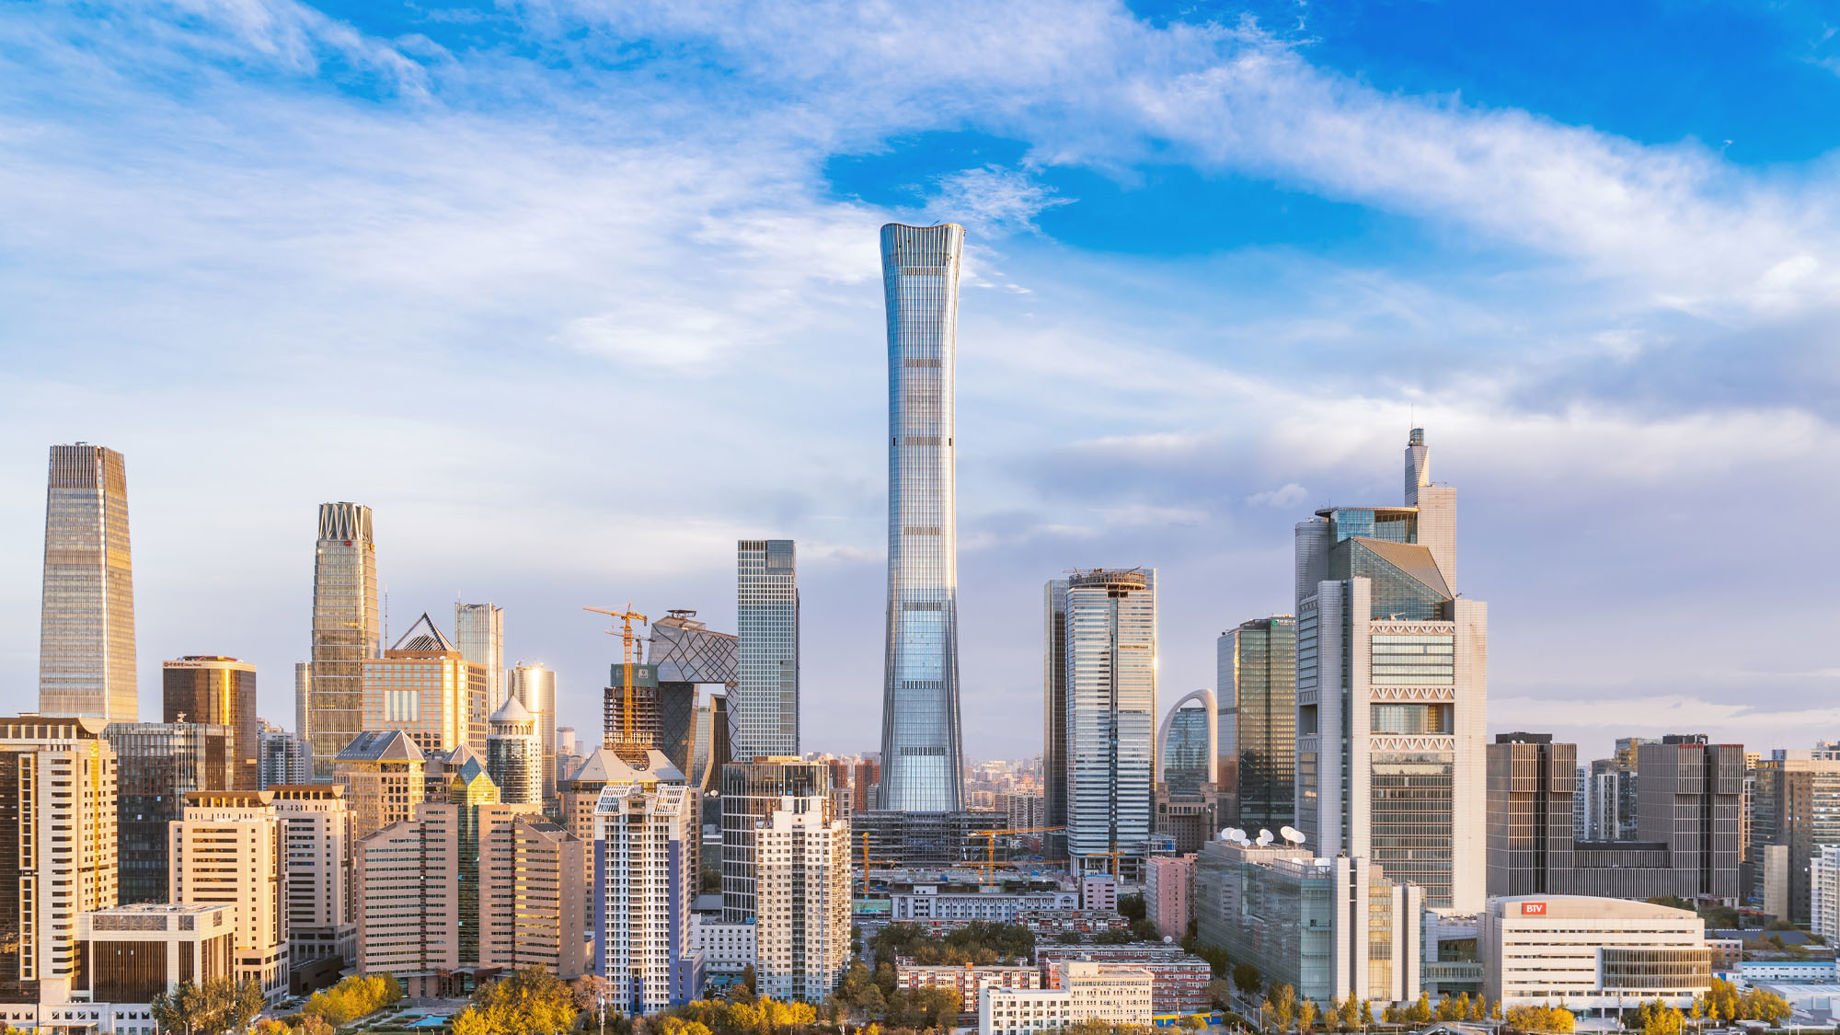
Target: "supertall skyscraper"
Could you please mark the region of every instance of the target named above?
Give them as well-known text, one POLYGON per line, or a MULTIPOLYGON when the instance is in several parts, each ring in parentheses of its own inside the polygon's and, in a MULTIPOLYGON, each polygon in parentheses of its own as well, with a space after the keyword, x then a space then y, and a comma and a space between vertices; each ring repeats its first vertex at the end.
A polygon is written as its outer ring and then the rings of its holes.
POLYGON ((955 404, 956 315, 964 228, 954 224, 920 227, 892 224, 881 228, 890 380, 888 586, 882 758, 882 809, 916 812, 956 812, 962 805, 962 755, 960 738, 956 603, 955 404))
POLYGON ((1413 429, 1406 452, 1404 506, 1326 508, 1296 528, 1297 662, 1297 821, 1318 856, 1366 857, 1383 866, 1387 877, 1423 887, 1427 907, 1462 913, 1479 913, 1485 902, 1487 605, 1456 593, 1456 489, 1431 483, 1423 430, 1413 429))
POLYGON ((132 570, 124 461, 120 452, 82 442, 50 447, 41 618, 39 709, 43 715, 91 715, 112 723, 138 721, 132 570))
POLYGON ((376 655, 380 633, 376 563, 370 508, 346 501, 320 505, 316 551, 310 678, 306 683, 310 704, 299 712, 304 726, 299 732, 312 743, 316 775, 321 779, 329 778, 332 761, 363 728, 363 661, 376 655))
POLYGON ((766 756, 799 755, 799 600, 797 591, 795 546, 793 540, 740 540, 737 547, 737 593, 738 679, 730 701, 731 743, 734 757, 743 761, 766 756))

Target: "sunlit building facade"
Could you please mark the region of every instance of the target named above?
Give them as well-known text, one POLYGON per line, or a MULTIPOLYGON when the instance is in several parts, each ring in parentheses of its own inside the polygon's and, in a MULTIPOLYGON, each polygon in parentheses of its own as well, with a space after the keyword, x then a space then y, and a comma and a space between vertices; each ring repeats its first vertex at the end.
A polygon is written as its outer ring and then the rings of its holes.
POLYGON ((509 804, 528 804, 540 806, 544 800, 542 789, 542 743, 536 728, 536 718, 513 696, 508 696, 490 718, 490 731, 487 737, 486 770, 501 794, 501 800, 509 804))
POLYGON ((1255 832, 1261 829, 1277 830, 1295 823, 1296 705, 1296 620, 1288 615, 1250 620, 1222 634, 1217 643, 1218 681, 1221 696, 1219 745, 1225 820, 1255 832))
POLYGON ((228 728, 230 735, 230 790, 256 790, 261 784, 260 721, 256 712, 256 670, 254 664, 223 656, 188 656, 162 663, 162 710, 165 723, 201 723, 228 728))
POLYGON ((881 229, 889 367, 889 496, 887 621, 882 749, 883 771, 881 809, 915 812, 954 812, 962 807, 962 750, 960 741, 956 591, 955 388, 956 320, 964 229, 954 223, 924 227, 890 224, 881 229))
POLYGON ((51 446, 47 490, 39 668, 39 712, 46 715, 87 715, 109 722, 137 722, 138 708, 132 570, 124 458, 113 449, 81 443, 51 446))
POLYGON ((238 980, 255 980, 270 999, 286 992, 290 966, 282 892, 285 878, 280 819, 272 803, 271 791, 230 791, 226 792, 194 792, 186 796, 182 817, 170 827, 170 901, 179 904, 230 904, 236 908, 235 972, 238 980))
POLYGON ((333 760, 364 728, 363 662, 377 654, 380 637, 376 560, 370 507, 348 502, 320 504, 316 546, 310 667, 297 678, 297 687, 306 691, 306 701, 297 711, 298 732, 312 744, 316 777, 329 777, 333 760))
POLYGON ((738 681, 730 697, 731 747, 735 759, 747 761, 760 756, 799 755, 799 609, 795 545, 792 540, 740 540, 737 545, 737 595, 738 681))
POLYGON ((558 792, 558 782, 564 774, 559 770, 556 701, 556 673, 539 662, 520 662, 509 672, 509 692, 533 715, 540 740, 542 761, 542 793, 544 802, 555 800, 558 792))
POLYGON ((466 661, 478 666, 483 674, 485 700, 494 704, 502 699, 504 691, 505 665, 503 643, 503 609, 490 603, 455 603, 454 640, 466 661))
POLYGON ((364 730, 391 729, 406 731, 424 752, 446 752, 463 743, 477 753, 485 750, 489 714, 486 669, 466 659, 462 651, 423 614, 382 657, 365 660, 361 665, 364 730))

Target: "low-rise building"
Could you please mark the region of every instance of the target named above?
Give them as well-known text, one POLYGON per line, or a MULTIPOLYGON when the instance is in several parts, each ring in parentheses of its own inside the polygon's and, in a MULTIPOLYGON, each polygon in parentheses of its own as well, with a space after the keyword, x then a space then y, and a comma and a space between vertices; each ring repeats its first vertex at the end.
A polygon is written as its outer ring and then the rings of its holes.
POLYGON ((1569 1010, 1602 1013, 1657 999, 1684 1008, 1711 986, 1711 964, 1704 923, 1695 912, 1642 902, 1583 896, 1522 896, 1491 899, 1480 918, 1479 947, 1484 965, 1486 995, 1504 1007, 1564 1004, 1569 1010))
POLYGON ((1007 965, 917 965, 910 959, 903 958, 896 961, 895 982, 898 988, 910 990, 937 988, 951 989, 960 995, 961 1014, 977 1014, 985 989, 1039 989, 1044 987, 1041 968, 1030 964, 1007 965))
POLYGON ((1157 927, 1159 934, 1179 940, 1186 937, 1190 922, 1193 918, 1192 891, 1195 857, 1191 855, 1153 857, 1148 862, 1144 898, 1148 917, 1157 927))
POLYGON ((146 903, 99 910, 79 915, 78 934, 87 967, 82 988, 95 1003, 147 1005, 158 995, 172 991, 182 982, 199 983, 236 976, 237 907, 231 903, 195 904, 158 904, 146 903))
POLYGON ((1153 976, 1152 1010, 1155 1014, 1196 1012, 1208 1009, 1210 1004, 1206 988, 1213 975, 1210 963, 1172 944, 1139 942, 1121 945, 1051 945, 1038 947, 1037 958, 1045 989, 1064 987, 1066 968, 1073 963, 1091 963, 1107 968, 1139 968, 1149 970, 1153 976))
POLYGON ((1065 966, 1063 987, 1053 989, 987 988, 982 991, 978 1013, 980 1035, 1034 1035, 1063 1028, 1078 1022, 1096 1019, 1122 1025, 1148 1026, 1151 1022, 1153 974, 1147 969, 1074 962, 1065 966))
POLYGON ((729 978, 741 976, 747 968, 756 965, 758 949, 757 926, 754 921, 727 924, 719 919, 720 905, 718 900, 715 916, 698 913, 691 916, 692 951, 701 956, 705 973, 712 978, 729 978))
POLYGON ((919 884, 889 893, 891 918, 895 922, 954 921, 965 923, 976 921, 1011 923, 1024 911, 1049 910, 1070 910, 1079 907, 1079 896, 1074 892, 1053 888, 1034 887, 1015 889, 993 886, 934 884, 919 884))

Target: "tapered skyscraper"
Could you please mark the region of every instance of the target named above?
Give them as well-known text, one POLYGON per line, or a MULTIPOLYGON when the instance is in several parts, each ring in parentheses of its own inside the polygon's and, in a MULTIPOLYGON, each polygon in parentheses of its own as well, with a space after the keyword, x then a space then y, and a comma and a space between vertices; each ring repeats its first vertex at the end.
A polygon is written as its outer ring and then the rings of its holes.
POLYGON ((124 461, 120 452, 79 442, 50 448, 42 596, 39 711, 48 715, 87 715, 113 722, 135 722, 138 718, 133 591, 124 461))
POLYGON ((919 227, 891 224, 881 228, 890 373, 888 586, 883 737, 882 809, 921 812, 957 811, 961 806, 962 773, 956 633, 955 402, 956 313, 964 228, 953 224, 919 227))
POLYGON ((376 655, 380 629, 371 508, 346 501, 320 505, 315 568, 310 679, 305 685, 310 701, 300 713, 307 727, 300 731, 312 744, 316 775, 321 779, 329 777, 333 760, 363 728, 363 661, 376 655))

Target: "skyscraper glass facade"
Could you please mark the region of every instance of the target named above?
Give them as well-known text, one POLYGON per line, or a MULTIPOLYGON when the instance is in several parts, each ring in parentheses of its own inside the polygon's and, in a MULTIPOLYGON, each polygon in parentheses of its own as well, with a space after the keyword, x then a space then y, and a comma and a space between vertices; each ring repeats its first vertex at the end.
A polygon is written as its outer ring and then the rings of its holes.
POLYGON ((799 600, 797 591, 795 546, 793 540, 740 540, 737 547, 737 588, 738 678, 731 702, 732 748, 736 759, 799 754, 799 600))
POLYGON ((1251 620, 1224 634, 1220 641, 1220 676, 1223 689, 1221 755, 1232 755, 1237 762, 1236 791, 1226 813, 1231 822, 1255 832, 1260 829, 1276 830, 1295 823, 1294 780, 1296 753, 1296 621, 1287 615, 1251 620))
POLYGON ((310 679, 306 683, 311 703, 299 713, 306 725, 300 732, 312 743, 316 779, 330 777, 332 761, 363 728, 364 696, 364 660, 376 656, 380 631, 376 564, 370 507, 340 501, 320 505, 316 550, 310 679))
POLYGON ((484 689, 489 708, 496 709, 505 698, 504 677, 505 667, 503 647, 503 609, 489 603, 455 603, 454 641, 465 659, 483 670, 485 682, 484 689))
POLYGON ((39 711, 47 715, 88 715, 112 722, 135 722, 138 716, 132 570, 123 454, 103 447, 79 443, 51 446, 48 473, 41 620, 39 711))
POLYGON ((230 780, 225 786, 197 788, 215 790, 258 790, 261 785, 261 749, 259 720, 256 713, 256 673, 254 665, 226 656, 189 656, 164 662, 162 674, 162 718, 165 723, 204 723, 228 728, 231 734, 230 780))
POLYGON ((1171 794, 1188 795, 1199 793, 1205 783, 1209 782, 1209 755, 1214 746, 1207 701, 1196 694, 1192 694, 1175 706, 1166 718, 1160 746, 1162 782, 1171 794))
POLYGON ((882 757, 883 761, 882 808, 924 812, 957 811, 962 804, 962 755, 959 724, 956 599, 955 402, 956 317, 964 228, 951 224, 922 227, 891 224, 881 229, 889 364, 889 499, 888 584, 882 757))

